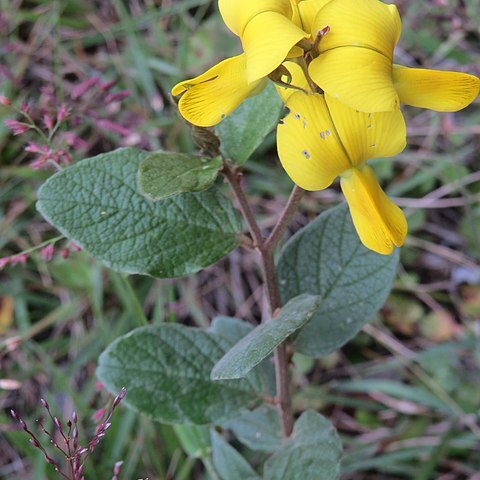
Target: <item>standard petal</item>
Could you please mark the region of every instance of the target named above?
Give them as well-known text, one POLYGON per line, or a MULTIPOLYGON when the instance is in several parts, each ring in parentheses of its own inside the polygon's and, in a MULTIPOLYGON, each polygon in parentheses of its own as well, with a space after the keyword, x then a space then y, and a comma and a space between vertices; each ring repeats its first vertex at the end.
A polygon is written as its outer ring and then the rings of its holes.
POLYGON ((322 94, 308 95, 302 92, 296 92, 289 99, 287 106, 290 112, 277 127, 277 145, 279 157, 284 168, 293 181, 301 187, 307 190, 320 190, 328 187, 339 174, 351 166, 334 127, 326 104, 322 94))
POLYGON ((391 60, 393 59, 393 51, 401 33, 401 22, 397 8, 393 5, 388 5, 376 0, 333 0, 326 4, 318 13, 313 24, 313 30, 318 31, 329 25, 330 30, 320 42, 320 52, 344 46, 357 46, 370 48, 381 53, 391 60))
POLYGON ((390 60, 383 55, 371 49, 359 47, 344 47, 326 51, 313 60, 309 66, 309 73, 314 82, 327 93, 352 108, 366 113, 391 111, 399 108, 399 99, 393 85, 392 76, 392 65, 390 60))
POLYGON ((346 106, 326 93, 325 99, 337 131, 352 164, 359 165, 371 158, 392 156, 401 152, 406 147, 406 125, 400 109, 392 112, 370 113, 360 112, 346 106))
POLYGON ((389 199, 380 186, 371 167, 366 165, 361 168, 353 168, 341 176, 341 187, 348 203, 353 222, 362 243, 368 248, 380 254, 391 254, 395 246, 401 246, 404 242, 407 231, 407 223, 402 210, 389 199))
MULTIPOLYGON (((291 77, 290 86, 300 88, 310 93, 310 87, 307 79, 301 66, 293 61, 288 61, 283 63, 283 65, 289 72, 291 77)), ((283 87, 276 85, 277 91, 285 104, 293 94, 298 92, 298 89, 294 88, 283 87)), ((282 76, 282 81, 287 82, 288 78, 286 76, 282 76)))
POLYGON ((245 53, 238 56, 226 59, 196 78, 184 81, 173 87, 172 94, 177 95, 183 94, 178 104, 181 115, 192 124, 203 127, 213 126, 234 110, 246 98, 257 91, 262 87, 262 83, 267 83, 265 78, 249 84, 247 78, 245 53))
POLYGON ((443 112, 454 112, 462 109, 469 105, 479 95, 480 85, 480 79, 472 75, 456 72, 411 68, 394 65, 393 72, 393 81, 401 102, 410 105, 417 107, 430 109, 443 112))
POLYGON ((307 38, 309 35, 299 28, 293 22, 283 15, 273 12, 264 12, 257 15, 249 21, 244 30, 241 38, 247 61, 248 82, 252 82, 268 75, 280 65, 287 57, 293 46, 303 38, 307 38))
POLYGON ((218 4, 221 16, 229 29, 238 36, 242 36, 243 31, 250 20, 258 14, 264 12, 276 12, 290 19, 292 16, 292 8, 290 0, 219 0, 218 4))

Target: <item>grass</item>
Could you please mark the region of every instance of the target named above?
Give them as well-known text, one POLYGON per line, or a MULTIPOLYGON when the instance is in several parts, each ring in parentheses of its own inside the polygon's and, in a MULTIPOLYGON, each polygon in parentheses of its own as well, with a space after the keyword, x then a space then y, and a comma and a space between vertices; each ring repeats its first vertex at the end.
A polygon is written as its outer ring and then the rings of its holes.
MULTIPOLYGON (((379 317, 341 351, 319 362, 299 357, 293 373, 298 384, 309 386, 295 393, 295 409, 316 408, 329 416, 338 428, 345 444, 344 479, 476 479, 480 470, 478 416, 480 401, 478 320, 480 316, 479 220, 480 105, 478 101, 459 114, 442 114, 406 108, 410 147, 394 160, 376 160, 375 167, 387 189, 407 211, 411 233, 402 252, 402 268, 393 293, 379 317)), ((215 314, 239 315, 252 322, 258 319, 259 281, 252 256, 240 250, 195 277, 172 281, 126 276, 108 270, 87 255, 61 240, 53 260, 48 263, 35 251, 25 264, 0 271, 0 478, 35 479, 55 478, 53 472, 8 414, 13 407, 33 429, 35 419, 45 415, 39 400, 46 397, 57 418, 68 419, 74 409, 79 415, 83 440, 91 437, 96 426, 92 416, 111 400, 95 378, 96 361, 102 350, 118 336, 146 322, 182 322, 204 327, 215 314), (68 248, 68 259, 60 254, 68 248)), ((144 1, 0 1, 0 93, 17 105, 31 99, 38 122, 52 109, 52 93, 58 102, 70 101, 75 87, 91 77, 117 81, 111 92, 130 91, 128 99, 99 105, 95 88, 73 103, 82 120, 69 128, 85 143, 70 150, 74 161, 127 144, 149 149, 194 150, 188 128, 174 110, 168 91, 175 82, 197 73, 239 48, 216 16, 214 3, 206 0, 144 1), (114 122, 126 130, 123 135, 97 127, 99 118, 114 122)), ((398 53, 399 63, 480 73, 479 0, 410 2, 396 1, 402 13, 403 33, 398 53)), ((121 407, 114 414, 112 427, 89 463, 86 477, 92 480, 112 478, 114 463, 123 459, 121 478, 180 479, 208 478, 199 461, 187 456, 174 430, 121 407)), ((35 191, 50 173, 29 168, 32 155, 24 152, 25 140, 40 141, 33 132, 15 138, 0 121, 0 258, 26 251, 57 235, 35 212, 35 191)), ((273 136, 246 166, 248 187, 263 227, 271 227, 291 185, 276 161, 273 136)), ((308 222, 319 210, 340 200, 338 189, 308 194, 291 230, 308 222)), ((11 111, 0 105, 0 119, 13 118, 11 111)))

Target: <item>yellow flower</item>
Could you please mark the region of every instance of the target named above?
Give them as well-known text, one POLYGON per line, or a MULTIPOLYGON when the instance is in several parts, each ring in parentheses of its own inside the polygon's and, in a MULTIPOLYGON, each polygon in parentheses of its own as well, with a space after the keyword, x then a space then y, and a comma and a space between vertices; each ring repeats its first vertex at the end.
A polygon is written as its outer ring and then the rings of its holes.
POLYGON ((480 87, 480 79, 472 75, 454 72, 448 72, 404 67, 393 64, 393 51, 401 33, 401 22, 396 6, 385 4, 377 0, 332 0, 320 9, 311 26, 312 34, 328 26, 330 31, 319 42, 317 56, 309 65, 309 74, 314 82, 328 94, 354 109, 366 112, 392 111, 398 108, 400 103, 441 111, 457 111, 467 106, 477 97, 480 87))
POLYGON ((281 65, 289 70, 292 88, 276 87, 290 111, 277 128, 277 141, 279 156, 284 168, 296 184, 309 191, 327 188, 338 175, 358 234, 365 246, 381 254, 388 254, 403 244, 407 231, 407 224, 403 213, 383 192, 371 168, 366 163, 370 158, 392 156, 402 151, 406 143, 406 126, 399 107, 400 103, 443 111, 455 111, 465 107, 475 99, 480 89, 480 81, 476 76, 460 73, 408 68, 393 64, 393 52, 401 32, 401 22, 396 7, 376 0, 219 0, 220 13, 229 29, 241 39, 244 53, 224 60, 196 78, 181 82, 172 89, 172 95, 182 95, 179 104, 180 113, 193 124, 206 127, 217 124, 246 98, 264 88, 269 75, 275 79, 281 65))
POLYGON ((193 124, 204 127, 215 125, 231 112, 246 98, 256 93, 265 86, 268 76, 289 56, 301 54, 302 50, 292 53, 293 47, 300 41, 309 37, 292 19, 297 6, 289 0, 219 0, 219 9, 225 23, 231 31, 240 37, 244 52, 240 55, 224 60, 196 78, 181 82, 173 87, 172 95, 183 95, 179 102, 179 110, 183 117, 193 124))
POLYGON ((363 244, 368 248, 382 254, 390 254, 394 247, 403 245, 407 230, 407 224, 403 213, 386 195, 381 188, 372 170, 366 163, 369 158, 393 156, 403 150, 406 144, 406 127, 400 110, 378 113, 364 113, 353 110, 327 94, 284 91, 282 94, 290 111, 277 128, 277 142, 279 157, 284 168, 295 183, 306 190, 319 190, 329 187, 336 177, 340 175, 340 184, 349 206, 354 225, 363 244))

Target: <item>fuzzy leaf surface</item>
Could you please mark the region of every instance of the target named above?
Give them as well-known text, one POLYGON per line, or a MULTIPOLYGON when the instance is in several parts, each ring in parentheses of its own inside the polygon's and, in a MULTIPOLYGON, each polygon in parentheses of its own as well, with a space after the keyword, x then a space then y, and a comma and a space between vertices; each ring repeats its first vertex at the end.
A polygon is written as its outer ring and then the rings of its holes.
POLYGON ((399 259, 398 250, 387 256, 381 255, 369 250, 362 245, 355 230, 346 205, 340 205, 323 213, 289 240, 283 249, 278 264, 278 276, 282 299, 284 302, 302 293, 322 296, 323 301, 313 318, 299 333, 294 343, 296 351, 314 357, 325 356, 339 348, 356 335, 383 305, 392 287, 395 277, 399 259))
POLYGON ((220 336, 198 329, 176 324, 163 324, 138 328, 116 340, 100 355, 97 375, 109 391, 116 392, 123 386, 127 389, 126 404, 156 420, 166 423, 193 424, 200 425, 217 422, 238 416, 247 408, 258 404, 259 398, 256 393, 255 383, 251 378, 218 382, 210 381, 210 372, 216 362, 230 348, 230 343, 220 336))
POLYGON ((305 411, 297 421, 292 435, 283 446, 278 449, 265 463, 264 470, 264 480, 338 480, 340 473, 340 461, 342 453, 342 447, 340 439, 332 424, 323 416, 313 411, 305 411))
POLYGON ((238 245, 242 228, 240 220, 231 202, 216 189, 198 193, 187 193, 155 202, 143 197, 137 186, 137 172, 140 164, 150 153, 132 148, 124 148, 82 161, 52 176, 39 190, 37 207, 41 214, 62 233, 113 269, 128 273, 141 273, 163 278, 176 277, 194 273, 220 259, 238 245))
POLYGON ((213 318, 210 329, 210 331, 224 337, 230 342, 234 344, 241 340, 245 336, 253 330, 253 325, 237 318, 220 315, 213 318))
MULTIPOLYGON (((254 326, 242 320, 233 317, 221 316, 217 316, 212 320, 211 331, 225 338, 233 345, 234 345, 253 330, 254 326)), ((266 395, 274 396, 276 392, 275 369, 271 358, 266 358, 255 367, 255 371, 263 385, 261 389, 266 395)))
POLYGON ((277 317, 257 327, 239 341, 215 366, 210 377, 215 380, 241 378, 245 377, 252 369, 268 356, 276 347, 308 322, 319 308, 321 303, 321 297, 313 295, 304 294, 291 299, 286 305, 282 307, 277 317))
POLYGON ((278 415, 277 409, 271 406, 263 405, 251 411, 247 411, 238 418, 228 421, 222 425, 232 431, 238 440, 251 449, 255 451, 274 452, 281 446, 282 440, 282 432, 278 415))
POLYGON ((222 166, 222 161, 220 157, 210 159, 186 154, 171 152, 159 152, 148 155, 140 164, 138 175, 138 181, 140 190, 142 194, 153 200, 159 200, 173 196, 182 193, 203 191, 213 185, 222 166))

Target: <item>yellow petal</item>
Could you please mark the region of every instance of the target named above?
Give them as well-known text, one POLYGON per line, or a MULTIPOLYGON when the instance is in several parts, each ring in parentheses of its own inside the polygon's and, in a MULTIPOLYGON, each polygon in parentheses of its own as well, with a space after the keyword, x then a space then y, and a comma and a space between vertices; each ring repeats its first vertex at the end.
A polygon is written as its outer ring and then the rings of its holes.
POLYGON ((294 59, 298 57, 303 56, 304 52, 302 48, 298 46, 293 46, 286 56, 287 59, 294 59))
MULTIPOLYGON (((308 92, 310 91, 310 87, 307 79, 301 66, 293 61, 288 61, 283 63, 283 65, 289 72, 291 77, 290 86, 300 88, 308 92)), ((275 85, 278 93, 284 102, 287 103, 288 99, 295 93, 299 91, 294 88, 282 87, 278 85, 275 85)), ((282 79, 286 84, 288 80, 286 76, 283 76, 282 79)))
POLYGON ((243 31, 250 20, 260 13, 265 12, 276 12, 290 19, 292 16, 292 8, 290 0, 219 0, 218 4, 221 16, 229 29, 238 36, 242 36, 243 31))
POLYGON ((302 0, 290 0, 292 9, 292 15, 291 19, 293 23, 301 28, 302 28, 302 24, 298 7, 298 3, 302 0))
POLYGON ((329 25, 330 30, 320 42, 320 52, 344 46, 360 46, 370 48, 381 53, 391 60, 393 59, 393 51, 401 32, 401 22, 398 11, 394 5, 388 5, 376 0, 335 0, 326 4, 319 12, 315 19, 313 26, 314 31, 318 31, 329 25))
POLYGON ((346 106, 326 93, 325 99, 337 131, 352 164, 358 165, 371 158, 392 156, 401 152, 406 147, 406 125, 402 114, 400 110, 390 112, 372 113, 359 112, 346 106))
POLYGON ((274 12, 264 12, 258 14, 249 21, 244 30, 241 38, 243 47, 247 60, 247 72, 248 81, 251 82, 268 75, 285 60, 293 46, 303 38, 307 38, 309 36, 285 16, 274 12))
POLYGON ((277 147, 280 160, 287 173, 296 184, 307 190, 319 190, 328 187, 339 174, 351 167, 346 154, 336 132, 323 96, 318 94, 307 95, 302 92, 295 92, 289 99, 287 105, 290 111, 277 128, 277 147))
POLYGON ((218 123, 235 109, 246 98, 252 94, 257 92, 267 83, 265 78, 249 84, 247 78, 245 53, 241 55, 224 60, 196 78, 181 82, 173 87, 172 94, 177 95, 183 94, 178 104, 181 115, 192 124, 203 127, 213 126, 218 123))
POLYGON ((401 102, 417 107, 430 109, 445 112, 454 112, 466 107, 478 96, 480 88, 480 79, 472 75, 456 72, 411 68, 394 65, 393 72, 393 81, 401 102))
POLYGON ((353 222, 362 243, 368 248, 380 254, 388 254, 392 253, 394 246, 401 246, 404 242, 407 231, 407 223, 402 210, 391 201, 381 188, 372 169, 366 165, 362 169, 356 168, 352 169, 341 176, 341 187, 348 203, 353 222))
MULTIPOLYGON (((312 61, 309 67, 309 73, 314 82, 327 93, 351 108, 364 112, 382 112, 395 110, 399 108, 399 101, 397 93, 394 88, 392 78, 392 63, 387 57, 371 49, 359 47, 344 47, 326 51, 312 61)), ((330 32, 324 38, 328 37, 330 32)))
POLYGON ((313 27, 314 21, 320 9, 324 7, 331 0, 303 0, 298 5, 298 24, 302 30, 315 36, 316 32, 313 31, 313 27))

